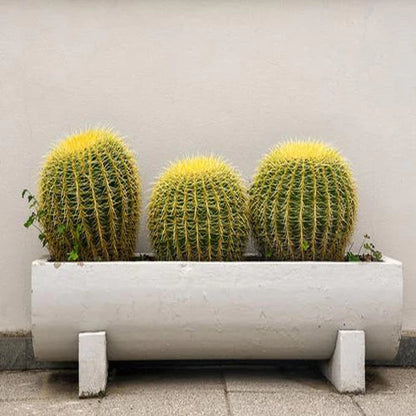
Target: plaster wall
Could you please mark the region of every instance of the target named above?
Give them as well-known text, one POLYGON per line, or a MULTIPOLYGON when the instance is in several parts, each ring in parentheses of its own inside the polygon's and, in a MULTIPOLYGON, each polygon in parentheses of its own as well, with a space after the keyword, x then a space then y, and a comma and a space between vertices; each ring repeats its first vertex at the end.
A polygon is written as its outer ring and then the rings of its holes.
MULTIPOLYGON (((287 0, 229 1, 212 0, 136 1, 22 1, 0 0, 0 332, 24 332, 30 330, 30 263, 43 253, 35 233, 22 228, 28 210, 19 196, 23 188, 35 189, 41 160, 52 144, 68 133, 88 125, 110 124, 124 135, 137 155, 143 180, 146 200, 153 180, 168 162, 185 155, 210 152, 222 155, 236 166, 249 182, 260 157, 284 137, 319 137, 338 147, 352 163, 359 186, 360 212, 355 238, 358 243, 364 233, 370 234, 377 246, 388 255, 403 261, 405 276, 404 299, 404 330, 416 330, 416 265, 414 244, 416 228, 416 3, 410 0, 350 1, 287 0)), ((138 245, 138 251, 149 251, 144 210, 138 245)))

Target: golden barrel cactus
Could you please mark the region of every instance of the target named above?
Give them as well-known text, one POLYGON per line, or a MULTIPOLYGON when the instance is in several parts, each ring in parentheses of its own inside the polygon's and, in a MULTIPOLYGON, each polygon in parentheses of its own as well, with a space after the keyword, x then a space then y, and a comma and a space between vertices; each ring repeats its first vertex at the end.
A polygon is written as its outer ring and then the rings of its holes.
POLYGON ((248 238, 249 228, 247 205, 248 201, 245 188, 240 177, 235 170, 221 159, 212 156, 188 158, 171 165, 159 178, 153 189, 149 206, 148 226, 154 251, 159 260, 220 261, 231 261, 241 259, 248 238))
POLYGON ((347 244, 351 236, 356 219, 357 207, 356 187, 348 163, 336 150, 318 141, 292 141, 281 145, 272 150, 260 163, 249 191, 251 223, 254 237, 261 254, 267 258, 281 260, 330 260, 339 261, 344 259, 347 244))
POLYGON ((40 219, 44 234, 52 259, 56 261, 64 261, 68 259, 83 261, 129 260, 134 253, 139 220, 141 199, 139 174, 134 157, 121 138, 112 129, 89 129, 68 137, 56 146, 49 154, 40 174, 39 189, 39 209, 42 214, 40 219))

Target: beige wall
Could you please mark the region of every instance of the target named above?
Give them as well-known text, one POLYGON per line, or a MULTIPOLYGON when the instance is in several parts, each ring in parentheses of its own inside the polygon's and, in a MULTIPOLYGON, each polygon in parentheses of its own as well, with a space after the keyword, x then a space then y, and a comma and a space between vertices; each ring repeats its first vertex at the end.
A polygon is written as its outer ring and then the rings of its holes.
MULTIPOLYGON (((405 266, 405 330, 416 330, 416 101, 416 2, 411 0, 359 1, 325 0, 249 1, 192 0, 174 1, 0 1, 0 186, 1 204, 0 227, 0 331, 24 331, 30 329, 30 261, 42 253, 35 233, 21 227, 28 212, 19 194, 24 187, 35 188, 40 161, 53 142, 74 129, 98 123, 111 124, 127 137, 139 160, 147 197, 151 182, 167 162, 186 154, 213 152, 223 155, 238 167, 249 181, 260 156, 283 137, 319 137, 337 146, 352 162, 359 185, 360 215, 356 239, 367 231, 384 252, 403 261, 405 266)), ((148 250, 145 228, 142 224, 138 250, 148 250)))

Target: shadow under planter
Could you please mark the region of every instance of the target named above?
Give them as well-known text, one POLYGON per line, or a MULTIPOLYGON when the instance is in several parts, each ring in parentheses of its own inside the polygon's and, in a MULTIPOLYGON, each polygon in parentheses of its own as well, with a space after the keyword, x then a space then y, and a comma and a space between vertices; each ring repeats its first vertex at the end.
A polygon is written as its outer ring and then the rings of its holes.
POLYGON ((392 360, 396 354, 400 340, 402 305, 402 263, 385 257, 382 263, 319 262, 161 262, 155 261, 56 263, 40 260, 34 261, 32 268, 32 329, 35 357, 41 361, 79 361, 81 398, 105 393, 108 360, 122 361, 135 360, 320 360, 325 374, 340 392, 365 392, 365 360, 392 360))

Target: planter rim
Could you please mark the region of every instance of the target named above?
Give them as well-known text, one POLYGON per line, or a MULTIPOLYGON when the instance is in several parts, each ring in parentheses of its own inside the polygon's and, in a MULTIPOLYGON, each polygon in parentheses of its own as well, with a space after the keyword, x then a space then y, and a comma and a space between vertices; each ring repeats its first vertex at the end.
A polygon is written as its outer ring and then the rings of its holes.
MULTIPOLYGON (((133 264, 197 264, 201 265, 204 264, 242 264, 260 264, 277 265, 281 264, 290 265, 335 265, 353 267, 353 266, 360 267, 384 265, 396 265, 401 266, 402 262, 393 258, 384 255, 381 262, 371 262, 359 261, 355 262, 341 261, 284 261, 262 260, 221 261, 185 261, 187 260, 173 261, 145 260, 111 261, 81 261, 77 262, 61 261, 50 261, 50 256, 46 255, 33 261, 31 265, 55 264, 58 268, 62 265, 76 266, 102 264, 118 264, 122 265, 133 264)), ((142 254, 149 255, 146 253, 135 253, 137 257, 142 254)), ((253 253, 249 253, 250 256, 253 253)))

